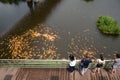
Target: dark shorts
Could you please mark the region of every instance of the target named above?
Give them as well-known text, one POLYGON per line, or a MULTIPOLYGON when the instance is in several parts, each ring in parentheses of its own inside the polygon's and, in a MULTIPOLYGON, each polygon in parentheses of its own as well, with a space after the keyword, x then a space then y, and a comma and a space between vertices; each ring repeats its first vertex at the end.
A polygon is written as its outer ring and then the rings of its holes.
POLYGON ((69 66, 68 70, 69 72, 73 72, 75 70, 75 66, 69 66))
POLYGON ((102 65, 104 64, 99 64, 99 63, 95 66, 99 68, 104 66, 102 65))

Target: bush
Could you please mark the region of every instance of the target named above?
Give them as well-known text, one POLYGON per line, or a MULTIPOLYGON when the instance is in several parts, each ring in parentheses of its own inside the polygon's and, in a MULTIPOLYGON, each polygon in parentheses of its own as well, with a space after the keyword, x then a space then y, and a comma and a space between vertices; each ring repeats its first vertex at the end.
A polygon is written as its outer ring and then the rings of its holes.
POLYGON ((112 18, 108 16, 100 16, 97 22, 97 26, 99 29, 101 31, 106 34, 120 34, 120 28, 117 23, 117 21, 112 18))

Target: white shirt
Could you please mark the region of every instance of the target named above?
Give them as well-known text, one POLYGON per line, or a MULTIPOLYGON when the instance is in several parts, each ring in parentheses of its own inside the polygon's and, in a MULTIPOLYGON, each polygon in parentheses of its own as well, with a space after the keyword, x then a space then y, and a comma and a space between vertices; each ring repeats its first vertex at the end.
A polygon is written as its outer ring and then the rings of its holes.
POLYGON ((104 64, 105 64, 105 60, 97 59, 97 63, 104 64))
POLYGON ((75 66, 76 64, 76 60, 72 60, 74 61, 70 61, 69 64, 71 66, 75 66))

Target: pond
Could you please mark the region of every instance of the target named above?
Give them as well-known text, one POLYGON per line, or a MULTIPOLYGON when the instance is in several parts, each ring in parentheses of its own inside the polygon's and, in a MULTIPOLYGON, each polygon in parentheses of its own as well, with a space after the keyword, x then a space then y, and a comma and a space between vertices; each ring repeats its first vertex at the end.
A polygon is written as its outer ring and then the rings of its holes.
POLYGON ((88 54, 86 53, 93 55, 94 57, 98 57, 98 54, 103 53, 106 58, 113 58, 115 53, 120 53, 120 37, 118 34, 117 36, 113 35, 107 35, 103 34, 98 30, 96 26, 96 22, 99 16, 103 15, 106 16, 110 16, 117 20, 119 25, 120 25, 120 9, 119 11, 120 5, 119 6, 120 2, 119 0, 36 0, 32 1, 18 0, 15 1, 7 0, 6 1, 0 0, 0 58, 4 58, 9 59, 7 58, 20 59, 33 59, 31 58, 38 59, 67 59, 69 54, 74 54, 77 58, 81 58, 83 54, 88 54))

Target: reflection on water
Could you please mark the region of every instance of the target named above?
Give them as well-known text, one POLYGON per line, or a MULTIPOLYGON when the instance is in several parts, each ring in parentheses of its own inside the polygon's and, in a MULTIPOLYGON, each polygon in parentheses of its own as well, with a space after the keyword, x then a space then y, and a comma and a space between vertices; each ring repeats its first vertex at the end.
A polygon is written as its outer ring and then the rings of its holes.
POLYGON ((21 34, 25 32, 27 30, 34 28, 37 24, 42 23, 44 23, 51 13, 54 8, 55 6, 56 8, 56 5, 61 1, 59 0, 55 0, 49 1, 51 0, 46 0, 43 2, 27 2, 27 4, 30 9, 31 13, 26 14, 23 19, 20 20, 19 23, 17 23, 14 27, 9 33, 14 35, 15 34, 21 34))
POLYGON ((43 3, 44 5, 45 0, 28 0, 26 1, 29 8, 32 13, 33 9, 37 7, 42 5, 43 3))
MULTIPOLYGON (((108 5, 108 0, 26 0, 28 1, 18 4, 20 5, 14 6, 13 4, 5 5, 0 3, 0 6, 4 6, 6 12, 9 8, 8 14, 4 12, 5 15, 1 12, 0 13, 1 21, 8 25, 10 24, 8 23, 13 23, 12 28, 8 27, 9 31, 6 35, 2 36, 2 38, 0 42, 0 58, 11 58, 15 59, 15 58, 19 59, 20 58, 29 59, 34 58, 34 59, 38 58, 43 59, 58 59, 67 58, 68 54, 73 54, 78 58, 82 57, 83 54, 87 54, 87 53, 95 57, 100 53, 104 53, 105 58, 106 57, 113 57, 114 54, 120 52, 119 47, 120 49, 119 41, 120 43, 120 36, 115 37, 113 36, 107 36, 103 34, 100 33, 97 29, 95 23, 97 19, 100 15, 109 15, 114 17, 118 20, 118 24, 120 22, 120 18, 117 16, 120 16, 119 5, 120 1, 116 0, 109 0, 109 4, 108 5), (10 16, 11 12, 14 12, 13 16, 10 16), (7 16, 6 15, 10 15, 6 18, 2 17, 7 16), (19 15, 23 15, 20 18, 19 15), (9 22, 7 19, 10 18, 9 22), (16 16, 18 18, 13 18, 16 16), (86 2, 90 2, 91 3, 86 3, 86 2)), ((0 30, 2 31, 7 30, 3 29, 6 26, 4 25, 0 21, 0 30)), ((0 11, 4 10, 2 9, 4 8, 0 7, 0 11)))
POLYGON ((0 2, 4 3, 5 4, 14 4, 18 5, 20 1, 27 1, 25 0, 0 0, 0 2))
POLYGON ((0 45, 1 49, 0 48, 1 54, 0 52, 1 56, 0 57, 3 58, 9 58, 26 59, 37 58, 46 59, 46 56, 49 59, 58 58, 59 56, 58 54, 56 57, 56 49, 57 49, 54 45, 54 41, 57 36, 58 35, 54 35, 54 33, 52 30, 51 34, 47 34, 51 31, 49 27, 45 26, 43 26, 42 30, 35 25, 39 25, 37 24, 44 22, 52 10, 60 0, 52 0, 52 2, 49 0, 44 1, 40 2, 27 1, 27 4, 30 9, 31 13, 27 14, 24 18, 20 20, 18 24, 15 25, 13 29, 9 32, 5 38, 3 35, 4 39, 5 40, 2 40, 0 45), (38 30, 41 30, 41 33, 36 33, 38 32, 34 31, 34 27, 36 31, 36 26, 38 30), (35 40, 34 42, 33 38, 37 39, 35 38, 38 37, 39 37, 37 41, 35 40), (37 48, 37 44, 39 44, 38 46, 37 48), (48 28, 45 28, 46 27, 48 28))
POLYGON ((83 1, 90 2, 95 1, 93 0, 85 0, 83 1))
POLYGON ((27 1, 27 4, 30 9, 31 13, 33 10, 33 2, 31 1, 27 1))
POLYGON ((7 33, 13 28, 14 28, 14 26, 18 21, 19 23, 19 19, 20 21, 29 11, 29 9, 24 1, 20 1, 22 2, 19 2, 19 5, 11 4, 4 4, 0 2, 0 34, 3 36, 7 33))

